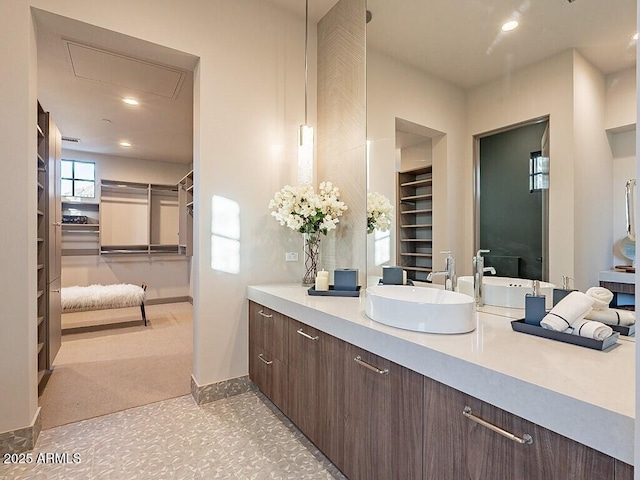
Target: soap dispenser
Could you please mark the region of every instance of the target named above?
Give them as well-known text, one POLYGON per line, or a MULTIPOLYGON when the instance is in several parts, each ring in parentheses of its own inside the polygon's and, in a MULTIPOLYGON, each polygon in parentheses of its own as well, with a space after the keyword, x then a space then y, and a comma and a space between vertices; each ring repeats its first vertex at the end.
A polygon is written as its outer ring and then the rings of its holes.
POLYGON ((546 315, 546 310, 545 305, 546 301, 545 296, 541 294, 539 280, 533 280, 533 290, 531 294, 526 294, 525 299, 525 323, 527 324, 539 326, 541 321, 546 315))
POLYGON ((575 289, 570 289, 569 282, 572 278, 568 276, 562 276, 562 289, 556 288, 553 289, 553 307, 558 303, 571 292, 576 291, 575 289))

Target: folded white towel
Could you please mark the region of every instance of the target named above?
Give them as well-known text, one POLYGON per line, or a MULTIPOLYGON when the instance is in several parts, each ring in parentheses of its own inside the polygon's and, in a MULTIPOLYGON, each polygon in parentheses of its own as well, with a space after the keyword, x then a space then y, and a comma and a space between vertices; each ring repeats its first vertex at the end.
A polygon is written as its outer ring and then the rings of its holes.
POLYGON ((586 295, 594 299, 594 304, 592 308, 595 310, 604 310, 608 309, 611 302, 613 298, 613 293, 609 290, 603 287, 591 287, 586 291, 586 295))
POLYGON ((593 299, 585 294, 577 291, 573 291, 556 304, 553 308, 541 321, 541 327, 556 331, 563 332, 575 322, 584 318, 585 315, 591 311, 593 303, 593 299))
POLYGON ((574 322, 571 327, 566 330, 566 333, 570 333, 574 335, 578 335, 584 337, 599 340, 603 340, 611 336, 613 332, 612 328, 600 322, 583 319, 574 322))
POLYGON ((631 326, 635 324, 635 312, 631 311, 614 309, 598 310, 594 309, 585 316, 586 319, 600 322, 609 325, 631 326))

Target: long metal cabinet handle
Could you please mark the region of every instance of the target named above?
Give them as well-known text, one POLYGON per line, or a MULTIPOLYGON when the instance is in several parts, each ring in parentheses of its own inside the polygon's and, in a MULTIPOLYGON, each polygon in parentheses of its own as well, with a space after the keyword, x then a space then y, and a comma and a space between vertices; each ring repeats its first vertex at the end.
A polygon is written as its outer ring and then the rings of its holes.
POLYGON ((259 354, 258 357, 261 361, 267 365, 271 365, 273 362, 274 361, 269 361, 264 358, 263 354, 259 354))
POLYGON ((477 423, 519 444, 525 444, 529 445, 533 443, 533 437, 529 434, 523 434, 521 438, 494 425, 476 416, 472 412, 472 410, 469 406, 465 406, 462 412, 464 416, 477 423))
POLYGON ((362 360, 361 356, 359 355, 354 358, 355 362, 362 366, 363 366, 368 369, 379 374, 389 374, 389 369, 386 369, 382 370, 362 360))
POLYGON ((315 341, 319 340, 319 336, 312 336, 304 332, 302 328, 301 328, 297 330, 297 333, 308 339, 315 341))
POLYGON ((259 314, 266 318, 271 318, 274 316, 271 314, 266 314, 262 311, 264 310, 261 310, 257 313, 259 314))

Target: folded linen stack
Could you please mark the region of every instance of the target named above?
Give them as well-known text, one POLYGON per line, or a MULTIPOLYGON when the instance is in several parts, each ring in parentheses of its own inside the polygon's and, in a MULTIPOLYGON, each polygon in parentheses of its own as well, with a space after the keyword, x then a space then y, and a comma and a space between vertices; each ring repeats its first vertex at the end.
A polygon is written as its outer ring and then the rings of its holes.
POLYGON ((601 287, 592 287, 586 291, 586 295, 592 298, 594 302, 591 312, 587 313, 585 316, 586 319, 600 322, 609 325, 630 326, 635 324, 635 312, 624 310, 612 309, 608 307, 613 297, 613 293, 608 289, 601 287))
POLYGON ((585 315, 592 311, 594 301, 592 297, 578 291, 574 291, 565 297, 545 316, 541 322, 542 327, 551 330, 568 333, 598 340, 603 340, 611 335, 614 331, 608 326, 598 321, 585 320, 585 315))

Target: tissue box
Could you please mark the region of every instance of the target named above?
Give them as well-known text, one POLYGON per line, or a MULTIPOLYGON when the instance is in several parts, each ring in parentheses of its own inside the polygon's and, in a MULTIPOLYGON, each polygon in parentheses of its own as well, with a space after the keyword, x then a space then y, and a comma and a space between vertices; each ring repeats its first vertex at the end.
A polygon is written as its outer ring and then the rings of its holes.
POLYGON ((383 266, 383 272, 382 283, 385 285, 404 285, 404 273, 402 268, 395 266, 383 266))
POLYGON ((334 290, 346 290, 353 291, 357 290, 358 286, 358 269, 338 269, 334 271, 334 290))

